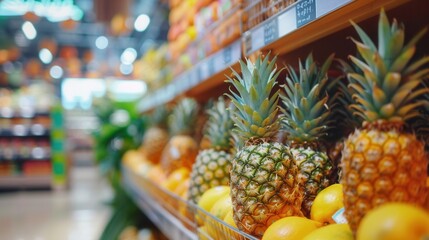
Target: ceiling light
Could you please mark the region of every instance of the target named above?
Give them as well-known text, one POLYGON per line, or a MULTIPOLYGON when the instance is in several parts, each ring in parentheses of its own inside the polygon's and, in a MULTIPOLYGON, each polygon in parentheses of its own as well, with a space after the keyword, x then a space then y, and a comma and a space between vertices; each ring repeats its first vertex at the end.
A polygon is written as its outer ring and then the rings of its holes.
POLYGON ((137 56, 137 51, 133 48, 128 48, 124 50, 124 51, 121 55, 120 59, 123 64, 127 64, 129 65, 133 63, 136 60, 137 56))
POLYGON ((107 48, 108 46, 108 39, 104 36, 99 36, 98 38, 97 36, 97 40, 96 38, 95 44, 97 48, 102 50, 103 49, 107 48))
POLYGON ((149 16, 145 14, 140 14, 136 19, 134 23, 134 27, 136 31, 141 32, 145 31, 149 25, 150 24, 150 20, 149 16))
POLYGON ((51 67, 50 72, 51 77, 56 78, 54 79, 58 79, 62 77, 63 75, 63 70, 60 66, 56 65, 51 67))
POLYGON ((24 34, 27 39, 32 40, 36 38, 37 34, 37 32, 34 26, 31 22, 27 21, 25 22, 24 22, 22 26, 22 30, 24 34))
POLYGON ((39 51, 39 57, 41 61, 45 64, 49 64, 52 61, 53 57, 52 53, 49 50, 45 48, 44 48, 39 51))
POLYGON ((129 64, 122 64, 124 63, 120 64, 120 72, 125 75, 128 75, 132 73, 133 71, 133 65, 129 64))

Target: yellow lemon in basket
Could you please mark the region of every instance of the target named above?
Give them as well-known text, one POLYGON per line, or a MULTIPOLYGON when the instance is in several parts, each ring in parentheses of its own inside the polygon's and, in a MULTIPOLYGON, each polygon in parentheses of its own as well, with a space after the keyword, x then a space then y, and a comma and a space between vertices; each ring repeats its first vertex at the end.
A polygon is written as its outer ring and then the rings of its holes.
POLYGON ((198 228, 198 238, 201 240, 212 240, 214 236, 214 232, 213 234, 210 229, 205 226, 207 225, 204 225, 198 228))
POLYGON ((223 220, 225 223, 235 228, 237 228, 236 224, 233 218, 233 210, 230 210, 225 216, 223 220))
POLYGON ((218 200, 224 196, 230 194, 230 187, 228 186, 217 186, 212 188, 211 188, 205 192, 203 194, 198 202, 198 206, 205 210, 205 211, 210 212, 211 209, 218 200))
POLYGON ((325 226, 324 226, 313 231, 303 238, 303 240, 354 240, 353 234, 348 224, 333 224, 325 226))
POLYGON ((319 222, 326 223, 335 223, 332 218, 332 215, 340 209, 343 208, 343 189, 341 184, 334 184, 320 191, 315 199, 311 208, 311 219, 319 222))
POLYGON ((179 196, 181 196, 186 192, 189 187, 190 182, 190 178, 185 179, 184 181, 180 182, 178 186, 172 191, 179 196))
POLYGON ((176 188, 183 182, 187 179, 189 178, 190 172, 187 168, 183 167, 180 167, 172 172, 168 177, 166 181, 164 181, 161 185, 165 188, 170 191, 172 191, 176 188))
POLYGON ((231 198, 229 194, 222 196, 217 202, 216 200, 216 202, 211 209, 210 212, 212 215, 222 220, 229 211, 232 211, 232 202, 231 198))
POLYGON ((152 167, 147 174, 147 178, 157 185, 163 183, 166 179, 165 173, 164 172, 159 164, 152 167))
MULTIPOLYGON (((233 216, 233 210, 230 210, 225 216, 223 220, 225 223, 237 229, 238 231, 238 229, 234 221, 233 216)), ((235 232, 234 230, 225 228, 227 232, 224 233, 225 236, 224 239, 240 239, 243 237, 240 237, 239 233, 235 232)))
MULTIPOLYGON (((211 209, 218 200, 224 196, 228 195, 229 196, 230 191, 230 187, 228 186, 218 186, 211 188, 205 192, 203 194, 198 202, 198 206, 208 212, 210 212, 211 209)), ((204 223, 206 221, 207 217, 204 212, 198 211, 197 210, 196 217, 197 223, 200 225, 204 223)))
POLYGON ((360 224, 357 231, 357 240, 418 240, 429 239, 429 214, 423 209, 410 204, 400 203, 386 203, 370 211, 365 215, 360 224))
POLYGON ((322 223, 302 217, 286 217, 278 220, 268 227, 263 236, 262 240, 281 240, 285 239, 292 240, 300 240, 313 231, 322 226, 322 223))

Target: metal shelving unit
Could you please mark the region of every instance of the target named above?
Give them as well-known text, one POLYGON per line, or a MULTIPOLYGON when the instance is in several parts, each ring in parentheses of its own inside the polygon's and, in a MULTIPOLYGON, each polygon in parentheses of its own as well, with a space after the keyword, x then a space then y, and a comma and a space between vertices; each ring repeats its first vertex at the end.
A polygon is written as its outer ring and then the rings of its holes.
POLYGON ((191 202, 186 202, 178 196, 163 189, 157 185, 123 166, 122 174, 123 178, 123 184, 125 188, 141 209, 162 232, 170 239, 176 240, 187 239, 191 240, 196 239, 219 240, 227 239, 246 240, 257 240, 257 239, 223 222, 191 202))

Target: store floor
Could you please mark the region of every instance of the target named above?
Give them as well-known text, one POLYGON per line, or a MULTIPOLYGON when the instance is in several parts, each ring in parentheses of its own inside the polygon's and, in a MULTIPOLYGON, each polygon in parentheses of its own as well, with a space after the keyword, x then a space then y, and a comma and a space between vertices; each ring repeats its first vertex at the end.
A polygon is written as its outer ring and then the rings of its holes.
POLYGON ((98 239, 104 226, 110 216, 110 209, 104 203, 110 199, 112 193, 107 184, 100 176, 96 167, 76 167, 71 170, 70 175, 71 184, 69 191, 38 191, 7 193, 0 194, 0 239, 5 240, 93 240, 98 239))

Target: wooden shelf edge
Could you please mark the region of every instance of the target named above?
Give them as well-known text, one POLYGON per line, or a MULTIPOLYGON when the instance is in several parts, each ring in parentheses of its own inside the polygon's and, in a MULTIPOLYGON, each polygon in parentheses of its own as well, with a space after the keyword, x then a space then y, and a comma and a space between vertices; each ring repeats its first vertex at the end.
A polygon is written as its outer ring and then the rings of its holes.
POLYGON ((52 182, 52 177, 49 175, 44 175, 36 176, 38 175, 32 176, 19 175, 15 176, 0 176, 0 188, 23 188, 50 187, 52 182))
POLYGON ((368 19, 379 14, 381 8, 387 10, 395 8, 412 1, 410 0, 355 0, 341 7, 298 29, 261 48, 260 51, 266 52, 270 51, 278 55, 284 55, 292 51, 332 34, 351 26, 350 20, 358 22, 368 19))

